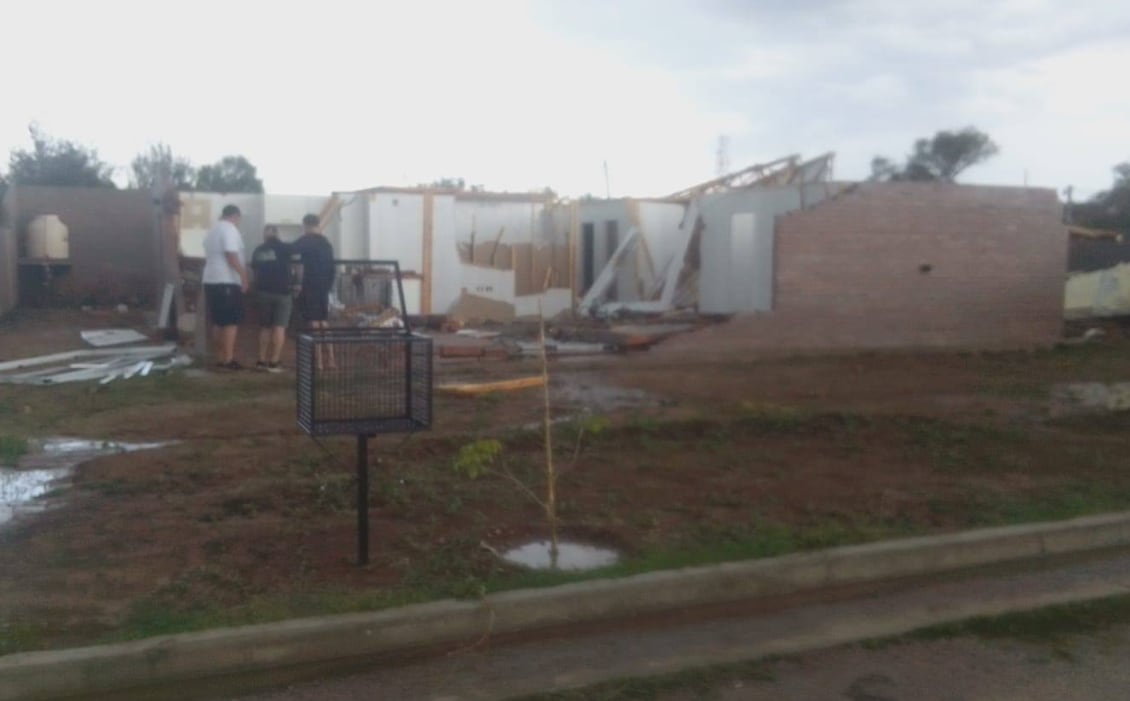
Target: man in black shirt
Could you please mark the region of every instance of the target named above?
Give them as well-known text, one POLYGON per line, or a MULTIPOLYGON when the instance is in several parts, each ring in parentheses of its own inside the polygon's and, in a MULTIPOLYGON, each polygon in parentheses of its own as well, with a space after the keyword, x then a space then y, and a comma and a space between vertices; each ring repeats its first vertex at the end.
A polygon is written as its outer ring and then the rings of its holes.
MULTIPOLYGON (((329 295, 334 282, 335 274, 334 251, 331 243, 319 230, 319 216, 308 213, 303 219, 305 233, 293 245, 294 254, 301 259, 301 274, 300 291, 297 299, 301 312, 311 329, 316 331, 328 328, 329 305, 329 295)), ((330 367, 335 366, 331 345, 328 361, 330 367)), ((322 367, 322 359, 319 355, 317 359, 318 367, 322 367)))
POLYGON ((290 245, 279 239, 277 227, 268 225, 264 230, 264 242, 253 251, 251 258, 251 267, 254 274, 254 288, 256 295, 260 328, 258 361, 255 369, 275 373, 281 372, 280 362, 292 309, 290 262, 293 254, 290 245))

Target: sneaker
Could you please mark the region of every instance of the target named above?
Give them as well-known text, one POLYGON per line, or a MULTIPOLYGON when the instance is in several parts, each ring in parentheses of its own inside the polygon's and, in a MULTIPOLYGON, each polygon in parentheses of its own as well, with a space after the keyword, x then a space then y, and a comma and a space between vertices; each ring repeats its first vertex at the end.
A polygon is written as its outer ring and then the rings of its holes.
POLYGON ((255 371, 270 372, 270 367, 267 362, 262 361, 257 361, 255 365, 255 371))
POLYGON ((270 363, 266 365, 266 372, 274 374, 282 373, 283 369, 279 363, 270 363))
POLYGON ((237 361, 233 360, 225 366, 227 370, 232 371, 240 371, 245 368, 237 361))

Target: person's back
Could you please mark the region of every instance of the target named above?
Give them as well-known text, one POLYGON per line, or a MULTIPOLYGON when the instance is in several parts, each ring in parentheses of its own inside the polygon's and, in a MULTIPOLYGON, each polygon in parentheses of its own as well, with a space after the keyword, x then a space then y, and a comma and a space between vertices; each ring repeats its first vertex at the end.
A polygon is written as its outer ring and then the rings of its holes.
POLYGON ((332 286, 335 276, 334 254, 332 245, 321 233, 307 232, 294 244, 294 252, 300 257, 303 270, 303 288, 323 292, 328 292, 332 286))
POLYGON ((264 230, 265 241, 252 252, 251 265, 254 275, 254 287, 258 304, 258 317, 260 326, 259 349, 259 358, 256 364, 257 369, 269 372, 281 372, 280 362, 292 308, 292 299, 290 293, 290 270, 292 247, 279 239, 277 227, 269 224, 264 230))
POLYGON ((209 229, 204 239, 205 264, 202 276, 202 284, 241 285, 241 277, 238 271, 232 267, 227 257, 228 253, 234 253, 242 264, 244 257, 244 251, 242 239, 237 227, 229 220, 221 219, 209 229))
POLYGON ((207 233, 204 240, 205 265, 201 276, 205 295, 206 307, 214 331, 216 346, 217 366, 223 369, 235 370, 241 367, 234 357, 238 328, 243 319, 243 293, 248 287, 248 276, 246 267, 244 243, 238 228, 241 217, 240 209, 234 205, 228 205, 223 208, 221 218, 207 233))
MULTIPOLYGON (((294 251, 301 259, 302 274, 298 301, 304 317, 312 330, 323 330, 328 328, 329 310, 329 298, 335 276, 335 264, 332 244, 319 231, 319 216, 309 213, 303 219, 305 234, 294 244, 294 251)), ((330 368, 335 367, 333 345, 327 347, 328 355, 326 362, 330 368)), ((317 351, 317 367, 323 368, 323 360, 320 345, 317 351)))
POLYGON ((290 262, 292 254, 291 246, 275 237, 271 237, 253 251, 251 258, 251 266, 254 273, 254 290, 259 293, 278 295, 285 295, 290 293, 290 262))

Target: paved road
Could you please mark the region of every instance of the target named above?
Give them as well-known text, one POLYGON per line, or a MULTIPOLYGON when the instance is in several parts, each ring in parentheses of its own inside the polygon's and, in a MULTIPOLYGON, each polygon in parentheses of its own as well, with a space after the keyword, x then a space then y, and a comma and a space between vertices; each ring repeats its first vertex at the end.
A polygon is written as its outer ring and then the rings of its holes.
POLYGON ((872 652, 856 646, 802 656, 768 665, 769 681, 728 682, 714 687, 708 695, 697 692, 675 692, 658 695, 657 701, 688 701, 705 697, 718 701, 1125 701, 1130 695, 1130 626, 1120 626, 1099 636, 1071 638, 1060 646, 1026 644, 1009 641, 985 641, 969 638, 928 643, 914 642, 872 652))
MULTIPOLYGON (((844 598, 765 612, 735 611, 733 615, 649 630, 620 630, 492 648, 488 645, 458 652, 439 659, 243 697, 237 701, 347 701, 377 699, 416 701, 499 699, 542 691, 558 690, 618 678, 633 677, 817 648, 920 626, 946 615, 985 611, 986 606, 1004 610, 1130 592, 1130 553, 1123 551, 1082 558, 890 585, 844 598)), ((1066 659, 1051 649, 970 639, 902 645, 873 652, 852 646, 801 655, 773 665, 775 680, 716 689, 725 701, 797 700, 898 701, 1097 701, 1130 699, 1130 629, 1117 629, 1100 638, 1076 641, 1073 659, 1066 659)), ((698 698, 685 692, 671 692, 663 701, 698 698)))

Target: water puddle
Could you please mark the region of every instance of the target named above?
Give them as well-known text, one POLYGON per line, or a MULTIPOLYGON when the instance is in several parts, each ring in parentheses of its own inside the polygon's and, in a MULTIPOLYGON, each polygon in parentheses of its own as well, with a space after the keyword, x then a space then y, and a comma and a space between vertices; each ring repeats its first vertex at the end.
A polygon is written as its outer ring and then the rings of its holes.
POLYGON ((594 412, 607 412, 625 409, 642 408, 660 404, 654 397, 641 390, 616 386, 608 384, 596 376, 577 375, 569 377, 568 382, 557 383, 551 388, 554 400, 580 405, 594 412))
POLYGON ((65 438, 53 438, 40 441, 32 441, 29 446, 30 452, 21 458, 16 468, 0 467, 0 526, 14 520, 18 514, 44 509, 46 505, 42 498, 64 483, 79 464, 102 456, 160 448, 170 443, 125 443, 65 438))
POLYGON ((1073 383, 1057 385, 1052 388, 1051 397, 1051 415, 1056 416, 1110 412, 1130 410, 1130 382, 1114 383, 1073 383))
POLYGON ((551 554, 551 543, 547 541, 537 541, 511 549, 503 554, 504 559, 513 564, 532 569, 543 570, 554 569, 572 571, 581 571, 597 569, 615 564, 619 559, 619 554, 612 550, 589 545, 571 542, 559 542, 556 562, 551 554))

